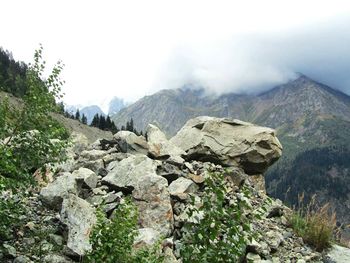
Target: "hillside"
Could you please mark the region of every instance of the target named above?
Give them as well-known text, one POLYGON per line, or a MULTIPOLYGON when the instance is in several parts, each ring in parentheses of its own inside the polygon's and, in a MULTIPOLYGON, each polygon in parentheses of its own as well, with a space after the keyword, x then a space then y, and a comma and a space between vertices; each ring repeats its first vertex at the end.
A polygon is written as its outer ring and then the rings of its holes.
POLYGON ((225 94, 218 97, 212 96, 206 96, 204 90, 181 89, 175 90, 163 90, 153 95, 145 97, 116 114, 113 118, 117 123, 132 117, 138 129, 144 129, 148 123, 155 123, 165 131, 168 136, 174 135, 179 128, 190 118, 202 115, 236 118, 276 129, 281 142, 284 147, 284 154, 280 161, 274 166, 266 176, 267 190, 272 196, 277 197, 293 205, 296 204, 298 194, 305 192, 307 200, 316 193, 323 202, 330 201, 335 205, 341 223, 350 222, 349 209, 350 196, 345 195, 350 189, 349 181, 350 175, 350 159, 346 158, 341 164, 337 163, 338 158, 348 157, 350 141, 350 97, 327 86, 313 80, 304 75, 300 75, 297 79, 255 96, 251 95, 225 94), (316 157, 309 163, 304 161, 306 157, 310 160, 310 155, 316 157))
MULTIPOLYGON (((82 124, 82 123, 76 120, 68 118, 65 118, 63 115, 54 113, 53 117, 61 123, 67 128, 69 132, 73 132, 77 133, 84 134, 90 143, 94 142, 95 141, 100 138, 112 139, 112 133, 110 132, 101 130, 97 128, 82 124)), ((0 102, 6 95, 9 99, 9 102, 16 107, 21 107, 21 99, 14 96, 8 93, 0 91, 0 102)))

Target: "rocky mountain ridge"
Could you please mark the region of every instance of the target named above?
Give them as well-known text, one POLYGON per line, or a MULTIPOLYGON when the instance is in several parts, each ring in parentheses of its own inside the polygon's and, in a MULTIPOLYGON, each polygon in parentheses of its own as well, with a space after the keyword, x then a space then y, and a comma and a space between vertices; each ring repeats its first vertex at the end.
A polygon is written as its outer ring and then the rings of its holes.
POLYGON ((133 118, 137 129, 143 130, 147 127, 148 123, 155 123, 170 136, 174 135, 185 123, 189 119, 198 116, 209 116, 235 118, 279 129, 287 123, 291 123, 310 114, 323 115, 336 117, 346 121, 350 121, 350 97, 325 85, 317 82, 301 74, 297 79, 284 84, 258 95, 249 95, 229 93, 218 96, 207 95, 203 89, 188 89, 162 90, 150 96, 145 97, 123 109, 112 118, 117 123, 125 123, 128 119, 133 118))
MULTIPOLYGON (((273 130, 236 120, 222 119, 210 117, 198 117, 187 122, 177 135, 170 140, 154 125, 149 125, 147 141, 144 137, 125 131, 117 132, 112 140, 100 139, 90 145, 81 137, 76 137, 74 146, 69 151, 69 160, 57 167, 60 171, 57 177, 47 174, 47 178, 51 178, 50 183, 41 189, 40 194, 27 201, 33 208, 25 218, 27 227, 15 244, 5 244, 7 249, 2 257, 4 262, 37 262, 37 261, 62 263, 79 261, 91 248, 89 236, 96 221, 95 208, 105 203, 105 211, 109 217, 127 196, 131 197, 139 210, 139 234, 134 247, 141 247, 153 244, 161 237, 165 239, 161 243, 166 262, 171 263, 181 262, 180 252, 186 232, 185 223, 194 219, 186 213, 191 205, 191 196, 194 196, 200 206, 205 181, 215 173, 224 174, 225 199, 231 207, 240 202, 245 203, 240 224, 249 224, 254 235, 254 239, 249 239, 242 255, 238 255, 238 259, 228 258, 226 262, 347 262, 350 256, 349 250, 337 246, 327 254, 321 254, 304 243, 302 239, 294 234, 287 221, 290 210, 279 201, 266 197, 263 173, 281 156, 282 148, 273 130), (40 257, 33 255, 27 244, 35 244, 35 238, 27 236, 34 228, 50 228, 53 232, 45 242, 40 257), (53 244, 59 244, 60 249, 53 250, 53 244)), ((242 228, 246 239, 250 233, 242 228)), ((200 220, 196 224, 202 224, 200 220)))

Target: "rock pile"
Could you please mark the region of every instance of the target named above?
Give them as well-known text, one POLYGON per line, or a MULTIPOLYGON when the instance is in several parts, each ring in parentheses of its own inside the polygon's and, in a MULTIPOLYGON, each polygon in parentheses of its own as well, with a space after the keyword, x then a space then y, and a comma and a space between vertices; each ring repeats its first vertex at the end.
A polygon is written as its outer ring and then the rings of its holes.
MULTIPOLYGON (((246 201, 248 206, 244 211, 244 217, 248 220, 254 233, 254 239, 250 241, 242 258, 246 262, 322 262, 322 255, 304 244, 303 240, 295 235, 288 225, 287 218, 290 211, 280 201, 269 198, 265 193, 263 172, 281 156, 282 147, 272 129, 257 126, 240 121, 205 117, 198 117, 187 122, 177 135, 169 140, 155 125, 149 125, 147 132, 147 139, 126 131, 116 133, 113 140, 99 140, 89 146, 71 148, 71 160, 58 167, 59 171, 54 181, 41 189, 40 195, 34 196, 31 204, 40 208, 25 220, 33 219, 35 225, 44 224, 49 225, 55 232, 46 244, 44 262, 76 262, 90 250, 89 236, 96 221, 95 208, 104 203, 105 213, 109 216, 126 196, 131 196, 139 210, 139 234, 135 246, 150 244, 162 237, 167 241, 164 249, 168 263, 181 262, 178 251, 181 241, 183 222, 187 220, 186 210, 190 202, 190 195, 198 195, 210 170, 224 173, 232 186, 233 198, 243 198, 242 189, 249 189, 250 197, 246 201), (58 244, 60 248, 53 253, 51 247, 58 244)), ((36 262, 36 258, 29 254, 9 246, 7 258, 14 258, 14 262, 36 262)), ((23 247, 37 240, 25 240, 24 236, 19 242, 23 247)))

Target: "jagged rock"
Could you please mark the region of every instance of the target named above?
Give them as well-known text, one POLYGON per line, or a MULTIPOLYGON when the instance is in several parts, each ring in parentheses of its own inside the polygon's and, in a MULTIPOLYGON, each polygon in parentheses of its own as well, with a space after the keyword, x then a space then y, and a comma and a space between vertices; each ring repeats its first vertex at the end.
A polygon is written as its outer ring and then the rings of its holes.
POLYGON ((142 154, 147 155, 148 151, 148 145, 144 137, 142 136, 138 136, 132 132, 128 131, 120 131, 114 135, 114 139, 118 142, 118 145, 121 151, 125 153, 140 154, 142 154))
POLYGON ((170 156, 166 161, 166 162, 177 166, 180 167, 185 163, 185 161, 182 157, 178 156, 170 156))
POLYGON ((147 139, 149 147, 149 154, 155 158, 167 158, 171 156, 178 156, 185 155, 185 152, 181 149, 173 144, 174 143, 169 142, 164 133, 157 127, 155 125, 149 124, 147 128, 147 139))
POLYGON ((208 161, 226 166, 241 166, 247 174, 259 174, 265 172, 267 168, 281 156, 282 151, 282 147, 276 136, 273 129, 258 126, 237 120, 231 120, 222 118, 206 117, 198 117, 188 121, 185 126, 169 141, 184 150, 187 154, 187 160, 193 160, 208 161))
POLYGON ((97 173, 101 170, 105 168, 105 167, 104 163, 102 159, 97 159, 99 160, 85 161, 79 161, 81 162, 76 165, 75 164, 74 170, 75 170, 80 167, 83 167, 91 170, 96 173, 97 173))
POLYGON ((164 252, 164 258, 163 263, 179 263, 182 261, 177 260, 173 252, 173 249, 168 247, 165 247, 164 252))
POLYGON ((123 192, 113 193, 115 192, 110 192, 103 196, 104 203, 105 202, 107 204, 118 201, 120 201, 121 198, 123 194, 121 193, 123 192))
POLYGON ((266 193, 265 180, 264 176, 261 174, 257 174, 259 175, 251 175, 250 174, 249 179, 254 187, 254 188, 263 193, 266 193))
POLYGON ((166 179, 153 173, 144 175, 137 185, 132 193, 132 195, 138 208, 139 214, 139 224, 144 228, 152 228, 160 233, 162 236, 167 237, 170 235, 173 229, 173 214, 169 191, 168 190, 168 184, 166 179))
POLYGON ((72 174, 72 176, 74 176, 78 184, 91 189, 95 188, 97 184, 98 179, 96 173, 90 170, 91 169, 83 168, 79 168, 79 169, 74 171, 72 174))
POLYGON ((82 152, 81 151, 80 158, 85 160, 88 161, 93 161, 101 159, 108 154, 106 151, 102 150, 86 150, 82 152))
POLYGON ((269 245, 272 251, 276 251, 280 245, 284 240, 283 236, 279 232, 275 231, 268 231, 265 235, 267 242, 269 245))
POLYGON ((8 244, 4 244, 2 245, 4 249, 3 251, 4 253, 7 257, 15 258, 17 254, 17 252, 15 248, 15 247, 12 246, 8 244))
POLYGON ((119 191, 120 190, 126 192, 131 192, 136 186, 143 177, 148 174, 155 175, 156 170, 157 166, 155 162, 146 156, 142 155, 136 156, 131 156, 121 161, 115 166, 113 168, 102 180, 103 183, 109 185, 119 191))
POLYGON ((163 165, 159 166, 157 170, 157 174, 167 179, 169 184, 173 181, 184 175, 184 173, 176 166, 169 163, 163 163, 163 165))
POLYGON ((171 183, 168 188, 169 192, 171 196, 177 197, 181 199, 186 199, 187 197, 187 193, 191 193, 195 192, 198 188, 198 186, 191 180, 181 177, 171 183))
POLYGON ((71 263, 74 261, 70 261, 72 260, 66 258, 66 257, 58 255, 50 254, 51 255, 46 255, 43 260, 44 263, 71 263))
POLYGON ((191 178, 193 182, 195 182, 197 184, 201 184, 205 181, 205 177, 202 175, 189 174, 189 178, 191 178))
POLYGON ((66 172, 61 175, 54 181, 45 187, 41 189, 40 194, 41 198, 46 205, 51 208, 55 209, 59 209, 61 206, 64 197, 71 193, 73 194, 77 194, 77 184, 75 178, 72 174, 66 172))
POLYGON ((89 144, 89 140, 88 139, 84 134, 76 132, 72 132, 70 137, 71 137, 73 147, 72 150, 76 153, 80 153, 84 150, 86 150, 89 144))
POLYGON ((13 262, 14 263, 31 263, 32 261, 26 256, 21 255, 21 256, 16 257, 13 262))
POLYGON ((143 247, 152 245, 158 241, 160 237, 160 233, 157 231, 151 228, 140 228, 142 229, 138 229, 138 234, 135 239, 134 243, 134 247, 137 248, 141 248, 143 247))
POLYGON ((324 263, 325 262, 328 263, 346 263, 350 262, 350 249, 348 248, 342 247, 338 245, 333 245, 329 252, 326 254, 324 263))
POLYGON ((127 158, 131 156, 131 154, 127 153, 123 153, 117 152, 119 153, 112 153, 107 155, 102 158, 103 161, 106 166, 112 162, 115 161, 120 161, 127 158))
POLYGON ((252 253, 248 253, 246 256, 246 262, 249 263, 254 263, 259 262, 261 261, 261 257, 259 255, 252 253))
POLYGON ((243 169, 236 167, 229 167, 225 169, 224 173, 225 177, 229 178, 230 180, 235 186, 240 187, 243 185, 248 178, 247 174, 244 173, 243 169))
POLYGON ((63 223, 67 225, 68 231, 68 235, 67 248, 73 253, 70 255, 82 256, 89 250, 91 249, 91 245, 89 242, 89 236, 93 226, 96 221, 95 211, 88 202, 84 200, 73 194, 69 194, 63 201, 62 205, 61 214, 61 219, 63 223))

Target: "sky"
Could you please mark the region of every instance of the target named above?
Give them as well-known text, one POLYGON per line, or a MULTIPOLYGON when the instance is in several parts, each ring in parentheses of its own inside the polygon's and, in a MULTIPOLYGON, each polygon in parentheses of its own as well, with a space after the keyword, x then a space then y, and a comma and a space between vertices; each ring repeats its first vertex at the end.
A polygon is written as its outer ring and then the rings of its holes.
POLYGON ((1 2, 2 13, 0 17, 0 46, 12 52, 15 59, 31 63, 35 48, 42 44, 44 48, 44 57, 50 67, 58 60, 62 60, 65 65, 62 77, 66 82, 63 90, 65 94, 64 101, 72 105, 106 104, 109 99, 115 96, 131 102, 162 89, 177 88, 187 85, 202 87, 213 93, 235 92, 240 93, 257 93, 297 77, 294 73, 299 72, 342 91, 350 95, 350 1, 279 0, 233 1, 216 0, 212 1, 200 0, 138 0, 121 1, 117 0, 84 1, 52 0, 6 0, 1 2))

